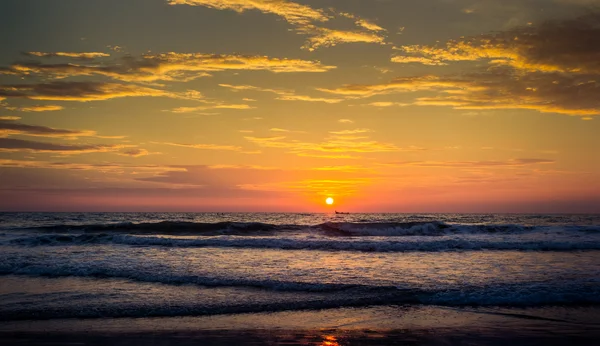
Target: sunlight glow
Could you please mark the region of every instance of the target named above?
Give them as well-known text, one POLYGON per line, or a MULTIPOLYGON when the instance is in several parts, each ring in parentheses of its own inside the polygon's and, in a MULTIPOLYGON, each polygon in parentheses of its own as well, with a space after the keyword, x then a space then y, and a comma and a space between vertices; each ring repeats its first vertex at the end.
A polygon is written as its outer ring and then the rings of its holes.
POLYGON ((334 199, 330 197, 329 196, 326 200, 326 204, 328 205, 332 205, 334 203, 334 199))

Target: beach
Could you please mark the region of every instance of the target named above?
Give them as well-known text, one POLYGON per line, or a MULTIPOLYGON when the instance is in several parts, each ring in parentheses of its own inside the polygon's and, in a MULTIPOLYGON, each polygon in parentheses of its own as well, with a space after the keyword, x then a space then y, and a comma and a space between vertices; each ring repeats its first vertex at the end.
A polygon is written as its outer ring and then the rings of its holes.
POLYGON ((451 308, 436 306, 387 306, 385 307, 347 308, 307 311, 222 315, 203 317, 140 318, 104 319, 73 319, 50 321, 29 321, 6 323, 0 327, 0 336, 5 344, 51 345, 65 343, 74 344, 138 344, 186 345, 190 344, 229 345, 235 344, 262 345, 284 344, 291 345, 443 345, 451 344, 470 345, 482 344, 499 345, 510 343, 516 345, 560 345, 568 343, 578 345, 594 345, 600 335, 599 308, 563 307, 541 308, 451 308))

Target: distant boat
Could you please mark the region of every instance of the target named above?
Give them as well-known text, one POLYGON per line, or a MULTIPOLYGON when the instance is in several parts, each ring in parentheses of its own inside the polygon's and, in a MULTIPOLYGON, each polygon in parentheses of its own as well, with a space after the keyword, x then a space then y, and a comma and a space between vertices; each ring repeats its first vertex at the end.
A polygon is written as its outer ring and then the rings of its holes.
POLYGON ((348 212, 338 212, 336 209, 335 214, 344 214, 342 215, 351 214, 348 212))

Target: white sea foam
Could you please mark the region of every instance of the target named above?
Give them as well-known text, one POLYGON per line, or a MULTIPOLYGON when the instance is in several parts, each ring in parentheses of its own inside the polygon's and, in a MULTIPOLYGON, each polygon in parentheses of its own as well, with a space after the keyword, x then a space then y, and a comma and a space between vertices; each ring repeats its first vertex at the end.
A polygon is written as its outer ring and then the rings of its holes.
MULTIPOLYGON (((376 236, 346 237, 321 237, 301 236, 292 237, 280 236, 262 237, 230 236, 195 237, 161 236, 147 236, 103 233, 87 234, 40 234, 4 240, 4 245, 37 246, 104 244, 131 245, 137 246, 190 247, 255 248, 262 249, 305 250, 346 251, 389 252, 422 251, 483 250, 526 250, 547 251, 600 250, 600 234, 575 234, 567 232, 544 232, 543 233, 515 234, 493 234, 467 233, 450 236, 431 237, 427 236, 388 237, 376 236)), ((376 234, 390 231, 383 229, 376 234)))

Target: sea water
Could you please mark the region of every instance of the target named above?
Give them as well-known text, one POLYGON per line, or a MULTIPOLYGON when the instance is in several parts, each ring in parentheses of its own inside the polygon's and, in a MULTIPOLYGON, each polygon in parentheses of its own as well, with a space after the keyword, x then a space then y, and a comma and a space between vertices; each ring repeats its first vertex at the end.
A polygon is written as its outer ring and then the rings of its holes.
POLYGON ((594 321, 600 305, 600 215, 364 214, 222 213, 1 213, 0 218, 0 320, 5 322, 26 321, 56 321, 73 318, 95 319, 101 318, 182 317, 315 311, 364 307, 385 309, 395 307, 438 307, 450 309, 500 309, 505 312, 537 311, 533 317, 552 320, 559 318, 551 311, 560 311, 560 320, 598 330, 599 320, 594 321))

